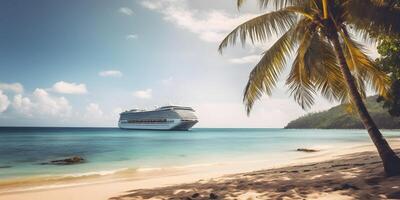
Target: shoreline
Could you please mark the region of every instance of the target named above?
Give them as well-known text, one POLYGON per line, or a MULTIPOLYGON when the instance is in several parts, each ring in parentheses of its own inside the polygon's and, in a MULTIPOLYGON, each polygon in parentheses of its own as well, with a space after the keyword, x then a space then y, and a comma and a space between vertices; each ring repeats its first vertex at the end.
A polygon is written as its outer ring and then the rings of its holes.
MULTIPOLYGON (((4 188, 0 186, 0 200, 7 199, 50 199, 49 195, 61 200, 66 199, 89 199, 108 199, 112 197, 123 195, 127 191, 135 189, 149 189, 157 187, 165 187, 178 184, 183 184, 193 182, 200 180, 207 180, 219 177, 228 176, 233 176, 239 173, 246 173, 255 171, 276 169, 326 161, 334 159, 341 159, 347 155, 374 150, 373 144, 362 143, 354 146, 336 150, 324 151, 313 153, 303 153, 303 156, 295 160, 280 164, 268 163, 268 159, 263 160, 247 161, 239 161, 235 163, 217 163, 213 165, 201 165, 187 168, 170 170, 160 169, 156 169, 145 171, 138 176, 127 173, 117 175, 94 177, 83 179, 79 178, 73 182, 64 181, 45 184, 38 187, 30 187, 30 189, 13 186, 4 188), (76 193, 81 195, 74 196, 76 193)), ((388 139, 393 148, 400 148, 400 139, 388 139)))
POLYGON ((188 163, 185 165, 161 166, 131 168, 127 167, 105 169, 101 169, 97 171, 91 171, 61 174, 29 176, 13 178, 7 178, 0 181, 0 195, 19 192, 33 191, 51 189, 99 184, 105 184, 110 182, 125 181, 134 181, 151 179, 161 175, 163 177, 192 174, 202 174, 206 177, 211 177, 215 176, 257 170, 280 167, 306 162, 316 161, 320 159, 326 159, 333 156, 346 153, 355 149, 361 151, 369 147, 369 143, 355 143, 347 144, 339 152, 331 147, 315 145, 306 148, 317 149, 320 151, 311 153, 296 151, 296 149, 289 150, 278 154, 260 154, 237 158, 234 162, 232 159, 209 162, 206 159, 196 163, 188 163), (281 154, 286 154, 285 158, 281 159, 281 154), (216 171, 211 176, 209 171, 216 171))

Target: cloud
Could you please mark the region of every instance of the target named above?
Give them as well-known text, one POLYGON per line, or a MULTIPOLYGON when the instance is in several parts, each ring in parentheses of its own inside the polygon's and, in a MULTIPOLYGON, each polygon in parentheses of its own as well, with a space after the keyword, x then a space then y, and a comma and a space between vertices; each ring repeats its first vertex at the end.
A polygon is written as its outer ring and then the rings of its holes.
POLYGON ((38 88, 33 92, 33 96, 36 102, 35 106, 36 110, 39 114, 45 114, 53 116, 64 117, 68 116, 72 113, 71 112, 72 107, 70 105, 68 101, 65 97, 54 97, 50 95, 43 89, 38 88))
POLYGON ((58 97, 50 95, 45 89, 37 88, 33 92, 29 97, 25 97, 20 94, 15 95, 12 102, 13 113, 22 115, 18 117, 33 117, 31 116, 39 117, 43 117, 47 118, 51 117, 51 119, 63 119, 71 116, 72 112, 72 107, 69 102, 65 97, 58 97))
POLYGON ((142 6, 148 9, 153 10, 157 10, 161 8, 162 4, 162 2, 160 1, 151 1, 145 0, 147 1, 143 1, 141 2, 142 6))
POLYGON ((143 99, 148 99, 152 98, 152 89, 148 89, 144 90, 140 90, 136 91, 133 93, 134 97, 140 98, 143 99))
POLYGON ((126 36, 126 39, 129 40, 133 40, 138 39, 138 35, 136 34, 130 34, 126 36))
POLYGON ((257 63, 261 58, 261 56, 259 55, 248 55, 250 56, 246 56, 239 58, 234 58, 227 60, 231 63, 236 64, 250 64, 257 63))
POLYGON ((99 72, 99 76, 104 77, 122 77, 122 75, 123 75, 121 71, 115 70, 105 70, 107 71, 103 71, 99 72))
POLYGON ((0 83, 0 90, 7 91, 12 91, 16 93, 22 93, 24 90, 23 85, 20 83, 0 83))
POLYGON ((7 110, 7 109, 10 104, 10 102, 8 98, 4 93, 3 95, 3 91, 0 90, 0 113, 1 113, 7 110))
POLYGON ((141 2, 142 6, 148 9, 161 13, 163 16, 164 20, 174 24, 182 29, 187 30, 198 35, 198 37, 204 41, 211 42, 219 42, 223 39, 225 35, 238 25, 251 18, 257 15, 253 14, 248 14, 250 13, 234 16, 229 14, 224 11, 218 10, 212 10, 202 11, 190 8, 188 8, 187 4, 187 0, 145 0, 141 2))
POLYGON ((87 93, 87 89, 85 84, 70 83, 62 81, 58 81, 60 82, 55 83, 52 88, 52 91, 63 94, 85 94, 87 93))
POLYGON ((130 8, 126 7, 123 7, 119 8, 118 12, 122 13, 122 14, 130 16, 134 14, 134 13, 130 8))
POLYGON ((20 94, 16 95, 15 94, 12 104, 13 108, 17 111, 24 114, 31 116, 33 114, 31 113, 34 106, 34 105, 28 97, 24 97, 20 94))

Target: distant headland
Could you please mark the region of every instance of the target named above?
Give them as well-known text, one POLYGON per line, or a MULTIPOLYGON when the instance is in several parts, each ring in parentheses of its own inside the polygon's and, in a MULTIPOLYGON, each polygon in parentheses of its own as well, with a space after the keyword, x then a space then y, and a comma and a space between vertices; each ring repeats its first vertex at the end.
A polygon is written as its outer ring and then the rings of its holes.
MULTIPOLYGON (((293 129, 305 129, 309 128, 322 129, 360 129, 364 128, 356 113, 349 115, 346 111, 346 105, 340 105, 331 108, 328 110, 316 113, 311 113, 301 117, 288 123, 284 128, 293 129)), ((380 129, 400 129, 400 117, 393 117, 382 107, 382 103, 376 102, 377 96, 371 96, 366 99, 366 105, 372 117, 375 121, 380 129)))

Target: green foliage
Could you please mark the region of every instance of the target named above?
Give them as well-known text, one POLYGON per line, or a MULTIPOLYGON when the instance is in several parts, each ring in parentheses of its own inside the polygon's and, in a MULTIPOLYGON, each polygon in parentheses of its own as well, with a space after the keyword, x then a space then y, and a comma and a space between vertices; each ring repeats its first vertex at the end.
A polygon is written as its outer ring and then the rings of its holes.
POLYGON ((387 37, 381 37, 381 41, 377 48, 379 54, 382 56, 376 60, 377 66, 383 71, 389 74, 392 82, 388 97, 387 98, 379 97, 378 100, 384 102, 383 106, 388 109, 388 112, 393 116, 400 116, 400 37, 391 37, 385 36, 387 37))
MULTIPOLYGON (((363 129, 364 127, 358 118, 357 114, 349 114, 346 110, 347 105, 341 104, 343 105, 336 106, 326 111, 316 113, 312 113, 289 122, 285 128, 296 129, 310 128, 321 129, 363 129)), ((400 119, 391 116, 387 111, 382 108, 382 103, 376 102, 376 96, 371 96, 366 99, 366 105, 372 117, 378 126, 379 128, 388 129, 400 129, 400 119)))
POLYGON ((399 79, 400 77, 400 36, 398 37, 382 37, 380 43, 377 47, 378 52, 381 56, 376 61, 380 69, 386 72, 386 73, 390 73, 392 78, 396 78, 399 79))

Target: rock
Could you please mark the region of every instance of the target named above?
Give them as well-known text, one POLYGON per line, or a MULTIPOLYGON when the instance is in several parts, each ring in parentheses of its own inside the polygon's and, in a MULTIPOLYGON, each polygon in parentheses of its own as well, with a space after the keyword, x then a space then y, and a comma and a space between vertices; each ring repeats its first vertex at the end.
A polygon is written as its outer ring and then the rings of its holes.
POLYGON ((218 195, 214 194, 215 193, 210 193, 209 198, 210 199, 218 199, 218 195))
POLYGON ((198 193, 194 193, 192 196, 192 198, 196 198, 200 196, 200 194, 198 193))
POLYGON ((313 152, 318 152, 319 150, 312 149, 302 148, 298 148, 297 151, 310 153, 313 152))
POLYGON ((79 164, 84 162, 85 161, 82 157, 78 156, 73 156, 73 157, 57 160, 53 160, 49 162, 45 163, 41 163, 44 164, 62 165, 66 165, 79 164))

